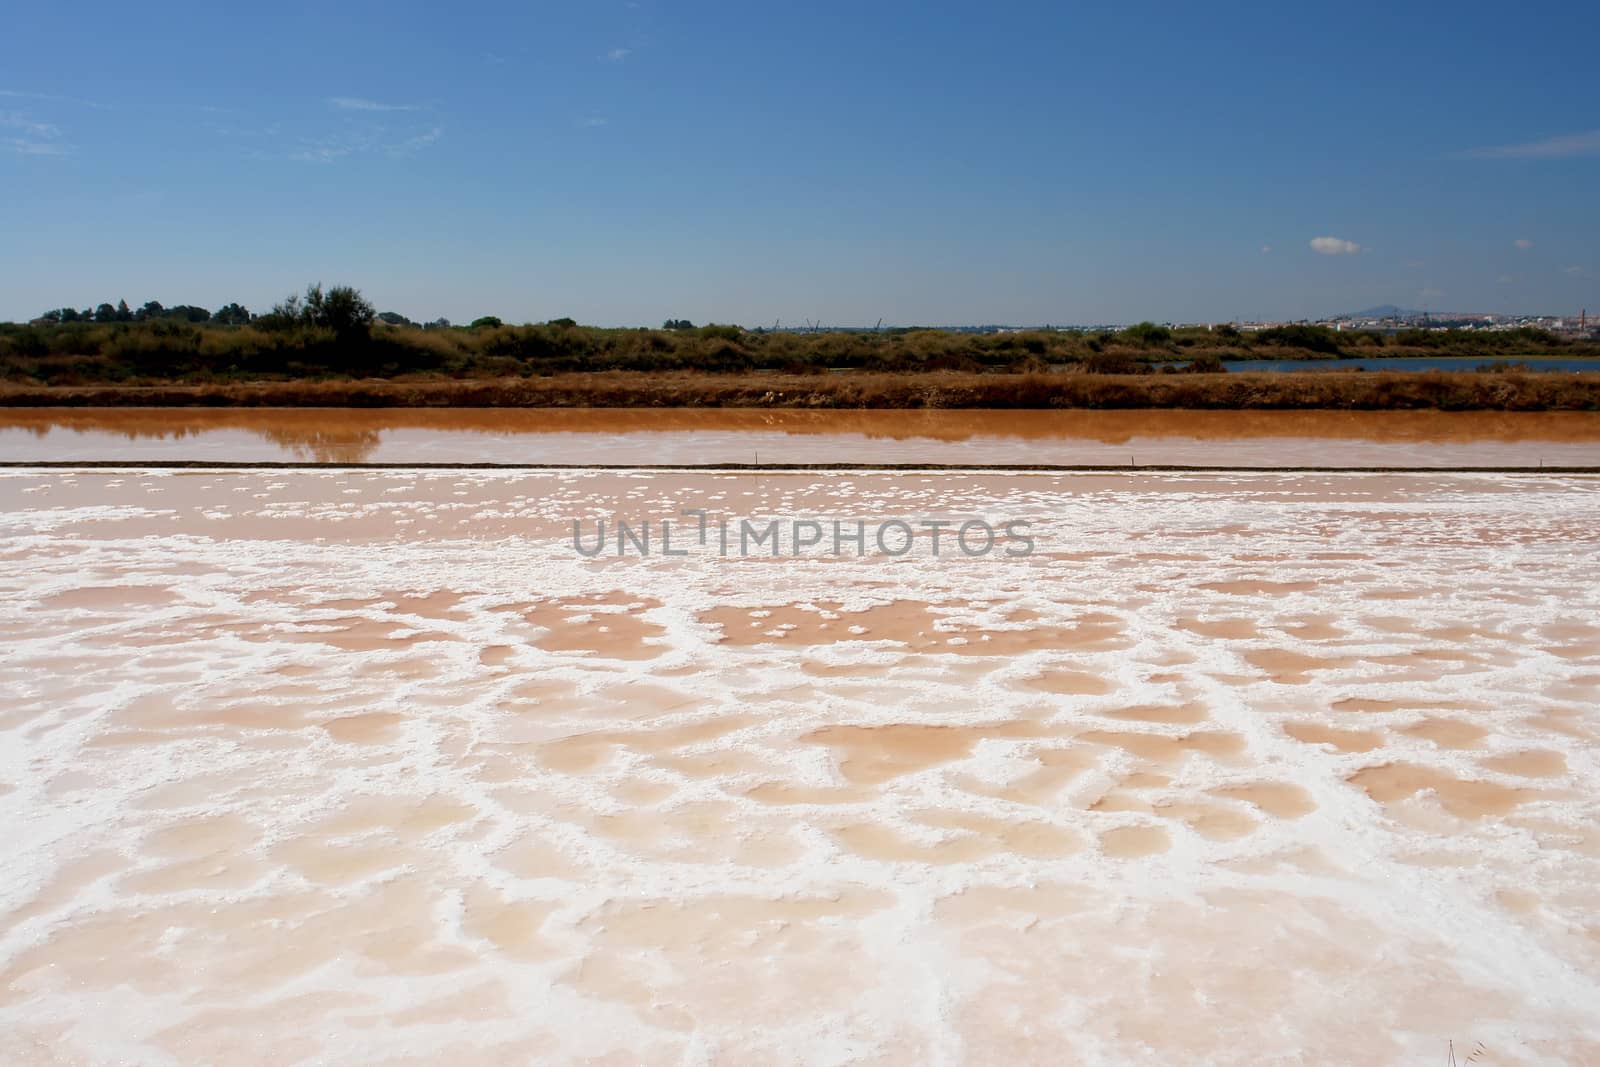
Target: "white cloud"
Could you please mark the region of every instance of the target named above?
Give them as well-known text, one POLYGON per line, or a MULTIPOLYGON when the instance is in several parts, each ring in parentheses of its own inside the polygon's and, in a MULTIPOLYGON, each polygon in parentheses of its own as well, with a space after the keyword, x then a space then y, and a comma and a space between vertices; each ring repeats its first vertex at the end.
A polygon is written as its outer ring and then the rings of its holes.
POLYGON ((1518 250, 1525 251, 1529 250, 1534 247, 1534 243, 1531 239, 1522 238, 1514 241, 1513 244, 1518 250))
POLYGON ((1487 159, 1546 159, 1600 156, 1600 129, 1523 143, 1475 149, 1460 154, 1466 158, 1487 159))
POLYGON ((377 134, 369 130, 339 134, 303 144, 301 148, 291 153, 290 158, 306 162, 329 163, 344 157, 369 150, 377 143, 377 134))
POLYGON ((58 143, 46 141, 34 141, 24 138, 5 137, 0 139, 0 147, 17 154, 43 156, 58 156, 67 154, 66 148, 58 143))
POLYGON ((54 94, 14 90, 0 90, 0 97, 16 99, 26 99, 68 104, 96 109, 114 110, 106 105, 93 101, 72 97, 60 96, 54 94))
POLYGON ((1261 254, 1266 255, 1272 253, 1272 246, 1268 245, 1263 245, 1260 250, 1261 254))
POLYGON ((1497 279, 1497 283, 1504 285, 1513 283, 1515 280, 1512 275, 1506 274, 1500 274, 1497 279))
POLYGON ((443 126, 437 126, 403 137, 404 131, 390 131, 379 125, 366 128, 345 130, 319 139, 303 141, 300 146, 289 154, 289 158, 303 162, 330 163, 349 157, 383 152, 392 158, 404 158, 439 141, 445 133, 443 126))
POLYGON ((610 61, 615 62, 619 62, 625 59, 632 54, 632 50, 627 48, 613 48, 606 53, 606 58, 610 61))
POLYGON ((0 137, 0 147, 11 153, 22 155, 45 156, 59 156, 67 153, 67 149, 58 140, 61 131, 54 125, 34 120, 30 116, 16 112, 0 112, 0 129, 17 130, 20 136, 0 137))
POLYGON ((26 135, 33 137, 54 138, 58 136, 60 132, 58 128, 48 123, 38 122, 21 113, 13 112, 0 112, 0 127, 20 130, 26 135))
POLYGON ((352 149, 343 146, 332 144, 321 144, 304 148, 291 153, 289 158, 302 162, 330 163, 351 153, 352 149))
POLYGON ((1362 251, 1360 244, 1332 236, 1320 236, 1310 240, 1309 245, 1312 250, 1320 254, 1332 256, 1343 255, 1353 255, 1362 251))
POLYGON ((604 117, 590 117, 579 120, 577 124, 580 128, 599 128, 607 125, 609 120, 604 117))
POLYGON ((389 151, 392 156, 404 156, 435 143, 443 136, 444 131, 442 127, 434 127, 429 130, 405 140, 390 147, 389 151))
POLYGON ((352 97, 334 97, 327 100, 330 105, 341 110, 369 112, 400 112, 421 110, 417 105, 404 105, 388 104, 364 98, 352 97))
POLYGON ((1578 265, 1574 265, 1565 268, 1565 273, 1572 275, 1580 275, 1585 272, 1583 267, 1578 265))

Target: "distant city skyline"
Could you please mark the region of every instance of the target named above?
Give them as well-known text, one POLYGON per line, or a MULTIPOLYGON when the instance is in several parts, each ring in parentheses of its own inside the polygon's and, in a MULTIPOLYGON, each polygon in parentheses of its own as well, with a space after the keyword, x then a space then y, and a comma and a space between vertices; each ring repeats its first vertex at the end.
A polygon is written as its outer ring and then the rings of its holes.
MULTIPOLYGON (((1595 324, 1597 317, 1580 308, 1577 313, 1527 312, 1401 308, 1392 304, 1354 311, 1294 319, 1139 319, 1069 322, 879 322, 874 323, 776 320, 772 323, 730 323, 725 320, 677 318, 657 324, 628 324, 610 327, 624 329, 690 329, 713 325, 735 325, 751 331, 812 332, 869 332, 885 329, 928 329, 974 332, 1041 329, 1089 331, 1106 328, 1123 328, 1144 322, 1187 327, 1219 325, 1259 326, 1291 323, 1363 325, 1384 324, 1456 323, 1465 320, 1486 326, 1512 327, 1521 324, 1548 325, 1552 321, 1595 324)), ((42 314, 18 322, 139 322, 151 318, 176 318, 237 326, 274 311, 268 303, 252 309, 233 301, 215 310, 189 303, 152 301, 134 304, 121 299, 115 306, 106 301, 47 309, 42 314)), ((404 309, 378 308, 378 324, 423 326, 536 325, 552 320, 523 320, 490 314, 473 320, 408 315, 404 309)))
POLYGON ((154 300, 263 309, 311 281, 357 285, 377 306, 419 319, 541 321, 565 315, 595 325, 656 326, 669 317, 745 324, 1065 324, 1311 320, 1387 303, 1478 313, 1567 315, 1600 308, 1600 121, 1593 84, 1594 49, 1567 43, 1600 40, 1600 8, 1580 3, 1456 4, 1205 7, 1172 3, 1089 11, 1032 1, 999 6, 822 3, 794 9, 635 0, 586 4, 402 4, 288 5, 259 13, 214 6, 25 5, 6 19, 14 48, 0 77, 0 318, 24 322, 55 306, 154 300))

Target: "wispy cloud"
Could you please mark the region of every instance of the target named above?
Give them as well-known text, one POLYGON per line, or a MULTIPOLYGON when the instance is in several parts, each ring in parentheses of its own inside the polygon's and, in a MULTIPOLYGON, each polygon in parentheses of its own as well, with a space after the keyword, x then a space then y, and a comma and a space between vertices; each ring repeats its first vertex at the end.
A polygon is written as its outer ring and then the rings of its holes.
POLYGON ((59 136, 60 130, 52 124, 35 121, 28 116, 17 112, 0 112, 0 127, 19 130, 28 135, 34 137, 54 138, 59 136))
POLYGON ((17 135, 0 136, 0 147, 13 154, 39 156, 59 156, 67 154, 68 148, 60 142, 61 130, 53 124, 36 120, 26 114, 4 110, 0 115, 0 129, 17 131, 17 135))
POLYGON ((350 157, 382 152, 392 158, 406 157, 438 142, 445 134, 444 126, 436 126, 407 135, 406 129, 392 131, 383 125, 370 125, 363 128, 348 129, 320 138, 304 141, 289 153, 289 158, 297 161, 328 164, 350 157))
POLYGON ((390 104, 359 97, 333 97, 328 99, 328 103, 335 108, 340 110, 364 112, 407 112, 421 110, 420 106, 407 104, 390 104))
POLYGON ((367 97, 327 97, 327 106, 346 114, 337 130, 319 138, 301 138, 298 146, 288 152, 288 158, 301 161, 327 164, 353 156, 383 153, 394 159, 408 156, 438 141, 445 133, 442 125, 423 126, 417 121, 382 116, 431 111, 427 105, 387 103, 367 97))
POLYGON ((307 162, 328 163, 358 153, 367 151, 378 144, 378 131, 350 131, 307 142, 289 154, 291 159, 307 162))
POLYGON ((1310 239, 1309 246, 1312 250, 1323 255, 1333 256, 1357 254, 1362 251, 1362 247, 1354 242, 1331 236, 1321 236, 1310 239))
POLYGON ((1522 143, 1474 149, 1459 154, 1464 158, 1485 159, 1552 159, 1600 156, 1600 129, 1522 143))
POLYGON ((1572 275, 1581 275, 1585 273, 1584 267, 1577 265, 1573 265, 1565 268, 1565 273, 1572 275))
POLYGON ((599 128, 607 125, 609 121, 607 118, 595 116, 578 120, 577 125, 581 128, 599 128))
POLYGON ((612 62, 619 62, 625 60, 628 56, 632 54, 632 49, 619 47, 609 50, 606 54, 606 59, 612 62))
POLYGON ((68 150, 64 145, 50 141, 33 141, 25 138, 5 137, 0 139, 0 147, 15 154, 38 156, 57 156, 66 155, 68 150))
POLYGON ((390 155, 397 157, 409 155, 436 142, 444 135, 443 127, 434 127, 429 130, 390 146, 388 150, 390 155))
POLYGON ((1513 243, 1515 248, 1521 251, 1528 251, 1534 247, 1534 241, 1524 238, 1518 238, 1513 243))
POLYGON ((96 109, 113 110, 110 106, 98 102, 72 97, 30 91, 12 90, 0 90, 0 98, 35 100, 69 104, 96 109))
POLYGON ((1271 254, 1273 250, 1271 245, 1262 245, 1259 252, 1263 255, 1271 254))
POLYGON ((302 148, 291 153, 289 158, 298 162, 330 163, 349 154, 353 150, 346 146, 328 143, 323 143, 302 148))

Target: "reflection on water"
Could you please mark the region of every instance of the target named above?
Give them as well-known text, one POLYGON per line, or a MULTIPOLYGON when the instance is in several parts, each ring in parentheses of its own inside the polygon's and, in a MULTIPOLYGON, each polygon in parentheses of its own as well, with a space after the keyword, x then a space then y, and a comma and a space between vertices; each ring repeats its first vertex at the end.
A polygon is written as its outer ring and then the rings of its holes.
POLYGON ((1259 466, 1378 465, 1589 465, 1600 463, 1600 413, 1241 411, 1136 410, 1110 411, 649 409, 0 409, 0 461, 133 460, 618 464, 918 462, 1004 464, 1205 464, 1259 466))
POLYGON ((296 459, 322 463, 365 463, 382 442, 382 431, 376 428, 355 428, 266 426, 255 431, 263 438, 276 444, 296 459))

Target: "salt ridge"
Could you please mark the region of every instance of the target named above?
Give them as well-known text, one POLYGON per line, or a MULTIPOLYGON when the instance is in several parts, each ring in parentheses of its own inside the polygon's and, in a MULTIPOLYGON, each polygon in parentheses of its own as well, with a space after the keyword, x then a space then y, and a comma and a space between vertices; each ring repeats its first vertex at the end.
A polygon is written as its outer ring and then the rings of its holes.
POLYGON ((454 1054, 471 1063, 500 1041, 565 1059, 616 1052, 659 1062, 990 1058, 1013 1046, 983 1005, 1026 975, 1056 977, 1033 1025, 1041 1040, 1088 1063, 1121 1063, 1143 1047, 1204 1063, 1257 1062, 1337 1035, 1381 1062, 1430 1054, 1465 1027, 1511 1062, 1579 1062, 1600 1036, 1584 1009, 1596 1001, 1600 951, 1561 932, 1596 921, 1588 890, 1597 872, 1593 696, 1600 681, 1595 572, 1596 483, 1581 479, 1288 477, 964 478, 947 475, 740 477, 275 472, 269 499, 251 474, 135 472, 68 476, 0 474, 9 538, 0 568, 7 603, 0 807, 21 843, 0 887, 5 1027, 22 1036, 65 1024, 68 1047, 153 1063, 185 1063, 239 1019, 329 1062, 454 1054), (580 560, 562 540, 575 508, 673 512, 686 494, 753 515, 831 507, 870 514, 1039 513, 1041 556, 1026 560, 580 560), (1275 951, 1327 997, 1349 995, 1335 945, 1365 943, 1368 991, 1344 1009, 1267 1000, 1279 1028, 1244 1046, 1198 1032, 1144 1032, 1140 1004, 1184 1014, 1158 973, 1207 989, 1234 943, 1275 951), (928 605, 927 649, 902 648, 911 630, 733 645, 706 612, 823 605, 838 618, 908 601, 928 605), (1456 819, 1424 796, 1380 804, 1347 779, 1394 760, 1536 796, 1501 817, 1456 819), (939 759, 805 740, 837 725, 972 728, 972 748, 939 759), (1105 641, 981 656, 981 639, 1076 627, 1088 614, 1110 617, 1105 641), (111 985, 61 939, 98 924, 105 945, 157 961, 111 985), (1211 792, 1267 780, 1302 786, 1315 808, 1288 820, 1211 792), (1145 960, 1118 990, 1055 973, 1046 954, 1091 944, 1096 964, 1145 960), (201 821, 234 818, 251 829, 194 862, 151 849, 201 821), (1061 916, 1034 907, 1031 937, 1003 908, 952 919, 967 896, 1085 897, 1061 916), (1084 733, 1170 740, 1218 733, 1238 747, 1157 760, 1084 733), (268 980, 248 977, 313 928, 340 948, 334 957, 268 980), (1286 736, 1286 721, 1382 733, 1380 749, 1341 753, 1286 736), (1319 961, 1246 905, 1260 898, 1335 936, 1319 961), (1433 714, 1488 730, 1475 747, 1452 750, 1398 732, 1433 714), (1534 780, 1484 765, 1531 748, 1559 752, 1566 771, 1534 780), (363 797, 380 807, 373 828, 295 853, 363 797), (544 648, 554 631, 505 606, 571 601, 546 621, 575 627, 589 649, 544 648), (1275 682, 1247 656, 1272 651, 1326 660, 1298 682, 1275 682), (1166 848, 1121 859, 1097 845, 1119 827, 1163 831, 1166 848), (1252 822, 1246 834, 1207 836, 1166 811, 1180 804, 1252 822), (1218 641, 1180 628, 1185 617, 1251 619, 1258 636, 1218 641), (1056 695, 1028 683, 1063 669, 1106 680, 1107 692, 1056 695), (1030 802, 1014 790, 1066 752, 1085 763, 1030 802), (547 909, 497 940, 481 928, 498 901, 547 909), (1199 723, 1139 721, 1110 713, 1190 701, 1204 707, 1199 723), (1030 825, 1054 831, 1062 848, 1031 855, 989 835, 1030 825), (359 925, 372 910, 392 916, 406 950, 393 957, 359 925), (108 871, 67 889, 50 887, 76 858, 106 851, 108 871), (609 641, 592 628, 612 616, 637 620, 646 636, 609 641), (1288 623, 1323 616, 1342 636, 1302 640, 1288 623), (487 991, 428 1020, 413 1014, 479 984, 487 991), (1539 897, 1531 920, 1496 897, 1532 886, 1539 897), (750 795, 772 785, 819 794, 776 804, 750 795), (331 999, 327 1010, 281 1016, 295 996, 331 999), (1351 697, 1395 702, 1390 711, 1336 712, 1351 697), (168 603, 119 602, 118 591, 173 592, 168 603), (721 906, 748 917, 687 927, 674 929, 721 906), (330 725, 366 713, 397 715, 395 723, 338 727, 330 725), (1443 848, 1464 858, 1446 869, 1413 862, 1443 848), (802 992, 803 976, 834 975, 838 990, 802 992), (1189 914, 1213 942, 1168 928, 1189 914), (851 783, 848 759, 885 774, 851 783), (246 918, 278 905, 285 928, 246 918), (968 820, 977 830, 931 825, 928 815, 968 820))

